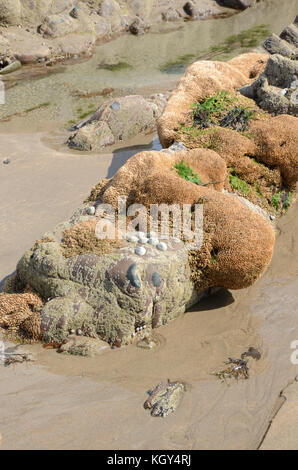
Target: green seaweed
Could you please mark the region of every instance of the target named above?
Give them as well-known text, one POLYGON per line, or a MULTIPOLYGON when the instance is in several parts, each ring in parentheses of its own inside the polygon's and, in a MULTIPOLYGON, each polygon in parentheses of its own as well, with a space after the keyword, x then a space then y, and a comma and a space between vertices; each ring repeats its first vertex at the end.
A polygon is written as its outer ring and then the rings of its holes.
POLYGON ((24 113, 29 113, 36 110, 50 106, 52 104, 49 102, 45 102, 43 103, 42 103, 33 107, 29 108, 24 111, 24 113))
POLYGON ((281 198, 281 191, 276 192, 272 197, 272 201, 271 199, 272 204, 276 211, 277 212, 279 211, 281 198))
POLYGON ((236 190, 240 192, 245 196, 247 196, 250 192, 251 190, 247 183, 238 176, 235 170, 236 169, 231 169, 229 179, 230 183, 234 190, 236 190))
POLYGON ((201 180, 198 174, 194 173, 194 171, 183 161, 180 162, 174 165, 174 167, 177 171, 179 176, 188 181, 195 184, 200 185, 201 185, 201 180))
POLYGON ((119 63, 111 64, 99 64, 98 67, 100 69, 107 70, 113 72, 117 72, 119 71, 132 69, 132 66, 129 64, 125 62, 117 62, 119 63))
POLYGON ((265 38, 269 36, 270 32, 268 25, 262 24, 263 25, 256 26, 240 32, 240 33, 228 36, 221 44, 213 45, 206 50, 191 54, 186 54, 175 59, 162 64, 159 68, 161 72, 171 74, 181 73, 188 65, 197 60, 212 60, 226 54, 230 54, 239 49, 247 50, 260 44, 265 38))
POLYGON ((286 198, 284 202, 283 206, 286 212, 287 212, 287 211, 291 205, 292 197, 292 192, 289 192, 286 196, 286 198))

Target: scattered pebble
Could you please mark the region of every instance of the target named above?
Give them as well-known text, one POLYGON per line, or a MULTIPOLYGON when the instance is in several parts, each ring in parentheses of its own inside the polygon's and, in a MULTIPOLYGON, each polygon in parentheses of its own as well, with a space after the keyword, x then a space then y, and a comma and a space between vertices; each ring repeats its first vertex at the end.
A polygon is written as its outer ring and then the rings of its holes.
POLYGON ((129 235, 127 238, 127 241, 130 242, 138 242, 138 240, 139 240, 137 236, 133 235, 129 235))
POLYGON ((167 250, 167 246, 166 243, 162 242, 159 242, 156 247, 157 247, 157 249, 161 251, 165 251, 167 250))
POLYGON ((82 330, 80 329, 77 330, 77 335, 80 336, 84 335, 83 334, 82 330))
POLYGON ((148 238, 146 237, 141 237, 143 238, 140 237, 138 241, 139 241, 140 244, 147 244, 148 240, 148 238))
POLYGON ((157 238, 149 238, 148 243, 149 244, 153 246, 154 246, 158 245, 159 241, 157 238))
POLYGON ((96 211, 94 206, 91 206, 87 208, 87 214, 90 215, 94 215, 96 211))
POLYGON ((138 232, 137 236, 138 236, 139 239, 147 237, 145 236, 147 235, 143 232, 138 232))
POLYGON ((152 282, 155 287, 160 287, 162 282, 160 275, 158 272, 154 272, 152 276, 152 282))
POLYGON ((140 246, 135 249, 135 254, 140 256, 144 256, 146 253, 146 249, 142 246, 140 246))
POLYGON ((275 216, 274 215, 270 215, 270 219, 271 221, 275 220, 275 216))

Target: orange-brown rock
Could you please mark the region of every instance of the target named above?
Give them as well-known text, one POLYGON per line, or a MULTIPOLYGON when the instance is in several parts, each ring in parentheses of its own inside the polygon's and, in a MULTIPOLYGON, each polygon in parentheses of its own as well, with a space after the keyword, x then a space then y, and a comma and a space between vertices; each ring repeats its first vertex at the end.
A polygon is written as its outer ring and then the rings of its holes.
POLYGON ((267 60, 269 56, 266 54, 248 53, 240 56, 228 62, 210 61, 198 61, 193 63, 186 71, 175 90, 173 92, 167 104, 164 112, 158 122, 158 129, 159 137, 163 147, 169 147, 174 141, 176 131, 180 129, 180 124, 185 122, 188 113, 193 103, 202 101, 205 97, 212 96, 219 90, 234 91, 251 82, 253 78, 265 68, 267 60))
MULTIPOLYGON (((185 152, 178 153, 171 156, 157 152, 144 152, 134 156, 120 169, 112 180, 103 188, 101 196, 103 201, 116 207, 118 195, 127 195, 129 204, 140 203, 148 207, 152 204, 194 204, 198 202, 203 203, 204 217, 204 223, 203 230, 204 234, 203 245, 201 249, 190 252, 190 262, 193 280, 199 290, 212 286, 234 289, 244 288, 250 285, 264 272, 272 257, 275 237, 271 224, 230 195, 224 194, 213 189, 184 180, 176 172, 171 169, 169 162, 173 165, 173 159, 178 160, 182 157, 193 169, 196 156, 201 155, 210 158, 210 169, 213 165, 211 161, 218 162, 219 171, 215 178, 215 171, 207 177, 213 180, 218 177, 222 178, 225 174, 225 169, 215 152, 197 149, 189 153, 188 161, 185 152)), ((201 171, 203 181, 203 173, 198 161, 196 171, 201 171)))

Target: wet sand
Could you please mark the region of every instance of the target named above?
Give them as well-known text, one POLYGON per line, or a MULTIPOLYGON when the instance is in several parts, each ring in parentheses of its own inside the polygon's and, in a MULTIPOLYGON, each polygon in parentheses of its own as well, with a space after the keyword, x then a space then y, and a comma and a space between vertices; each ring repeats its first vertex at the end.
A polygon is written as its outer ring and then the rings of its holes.
MULTIPOLYGON (((249 289, 229 292, 223 291, 203 301, 181 318, 158 330, 161 339, 159 347, 153 351, 142 350, 132 345, 120 350, 107 350, 98 358, 90 359, 64 356, 36 345, 26 347, 37 355, 37 363, 2 368, 0 389, 2 449, 78 449, 82 448, 95 449, 254 449, 258 447, 266 430, 279 393, 298 375, 298 367, 291 364, 291 342, 298 338, 296 315, 298 308, 297 222, 297 205, 278 223, 278 235, 273 261, 263 278, 249 289), (177 412, 164 419, 152 418, 142 407, 148 389, 167 378, 173 380, 180 379, 188 384, 188 390, 177 412), (252 361, 250 380, 224 385, 211 372, 221 370, 227 357, 238 357, 250 346, 259 347, 263 353, 260 362, 252 361)), ((1 252, 0 257, 0 277, 14 270, 15 264, 24 251, 45 231, 69 215, 87 195, 91 186, 107 173, 111 175, 135 147, 124 153, 101 155, 62 154, 46 147, 43 142, 44 136, 23 135, 3 134, 1 138, 12 159, 12 164, 1 166, 0 211, 1 252)))

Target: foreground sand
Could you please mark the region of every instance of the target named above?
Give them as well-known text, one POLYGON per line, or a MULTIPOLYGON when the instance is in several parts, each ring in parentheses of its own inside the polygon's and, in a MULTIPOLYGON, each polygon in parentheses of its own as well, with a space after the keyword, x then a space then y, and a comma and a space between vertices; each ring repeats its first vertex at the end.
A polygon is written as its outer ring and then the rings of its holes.
MULTIPOLYGON (((37 355, 37 363, 1 368, 1 385, 0 390, 2 449, 63 449, 67 448, 110 449, 254 449, 258 447, 268 427, 272 413, 283 401, 278 399, 279 393, 298 376, 298 368, 290 363, 292 341, 298 339, 296 315, 298 308, 297 248, 298 209, 297 204, 279 224, 277 241, 273 261, 265 275, 256 285, 243 291, 221 292, 197 305, 193 310, 169 325, 159 329, 160 345, 155 351, 142 350, 132 346, 118 350, 107 350, 100 358, 90 359, 62 356, 51 350, 45 350, 38 345, 28 347, 37 355), (189 386, 182 403, 176 413, 164 419, 152 418, 142 407, 148 389, 167 378, 184 380, 189 386), (212 372, 221 368, 227 357, 238 357, 249 346, 260 347, 263 353, 262 359, 253 366, 250 380, 225 386, 212 376, 212 372)), ((12 162, 7 166, 1 164, 0 211, 0 279, 13 270, 17 261, 27 247, 44 232, 66 217, 86 197, 91 186, 101 178, 114 172, 127 154, 91 155, 60 153, 44 146, 42 135, 22 134, 1 134, 1 142, 12 162)), ((285 430, 292 410, 290 400, 275 417, 262 447, 286 447, 288 441, 294 445, 293 435, 294 425, 284 434, 281 442, 275 423, 281 419, 285 430)))

